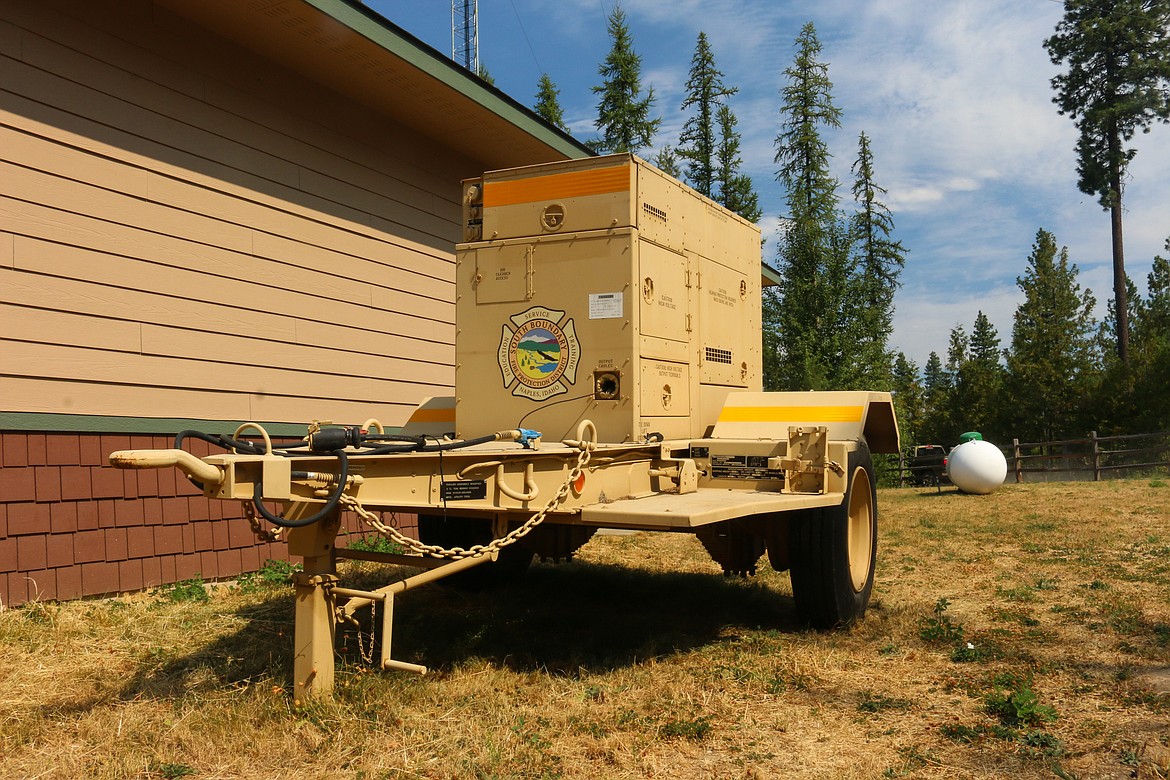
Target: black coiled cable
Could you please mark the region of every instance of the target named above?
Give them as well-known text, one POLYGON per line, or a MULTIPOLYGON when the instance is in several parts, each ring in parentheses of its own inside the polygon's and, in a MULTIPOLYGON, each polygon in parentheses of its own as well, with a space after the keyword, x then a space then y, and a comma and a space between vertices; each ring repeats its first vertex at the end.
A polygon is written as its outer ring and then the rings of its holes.
POLYGON ((263 504, 263 491, 262 480, 256 482, 253 497, 253 504, 258 514, 274 524, 286 528, 298 528, 307 526, 325 518, 336 509, 345 490, 348 476, 348 458, 343 450, 337 450, 332 453, 339 459, 339 465, 338 484, 336 489, 319 511, 308 517, 292 520, 271 513, 263 504))

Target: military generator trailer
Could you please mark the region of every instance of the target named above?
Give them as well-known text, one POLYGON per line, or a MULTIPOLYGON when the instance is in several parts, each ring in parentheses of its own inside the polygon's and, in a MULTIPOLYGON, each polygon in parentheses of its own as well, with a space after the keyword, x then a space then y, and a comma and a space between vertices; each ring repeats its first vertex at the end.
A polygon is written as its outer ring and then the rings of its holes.
POLYGON ((484 583, 521 573, 534 557, 567 559, 600 528, 693 533, 727 574, 751 574, 765 551, 774 570, 789 572, 800 619, 819 629, 847 625, 864 615, 873 585, 878 513, 871 452, 897 453, 898 433, 890 395, 876 392, 762 393, 760 234, 756 227, 632 155, 617 155, 491 172, 463 183, 464 241, 456 246, 456 377, 454 397, 425 399, 402 428, 389 433, 373 418, 359 427, 314 423, 300 442, 274 445, 262 426, 247 423, 230 436, 181 433, 172 450, 115 452, 110 462, 121 468, 179 467, 212 498, 241 501, 258 537, 283 540, 304 565, 296 580, 294 672, 297 699, 332 689, 335 628, 367 607, 376 612, 382 668, 425 672, 425 667, 391 658, 394 595, 447 576, 484 583), (338 577, 337 560, 349 558, 417 567, 423 571, 374 591, 344 587, 338 577), (408 551, 403 556, 336 547, 343 511, 349 511, 408 551), (194 434, 222 446, 228 453, 198 459, 180 448, 194 434), (417 513, 419 539, 403 536, 382 513, 417 513))

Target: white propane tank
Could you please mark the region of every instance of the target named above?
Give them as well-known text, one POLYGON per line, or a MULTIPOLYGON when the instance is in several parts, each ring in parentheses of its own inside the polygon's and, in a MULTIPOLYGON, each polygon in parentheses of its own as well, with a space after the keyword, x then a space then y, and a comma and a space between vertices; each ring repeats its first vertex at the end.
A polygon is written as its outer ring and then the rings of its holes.
POLYGON ((972 440, 963 443, 952 449, 948 455, 947 470, 951 482, 964 493, 983 495, 992 493, 1003 483, 1007 472, 1006 458, 998 448, 989 442, 981 440, 972 440))

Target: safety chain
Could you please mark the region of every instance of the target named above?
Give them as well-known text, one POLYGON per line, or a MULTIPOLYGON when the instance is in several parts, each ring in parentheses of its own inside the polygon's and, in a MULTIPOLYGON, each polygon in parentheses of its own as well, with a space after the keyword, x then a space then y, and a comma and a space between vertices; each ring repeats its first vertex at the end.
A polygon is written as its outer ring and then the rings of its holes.
POLYGON ((242 504, 244 516, 248 521, 252 531, 258 540, 264 542, 276 542, 281 539, 283 529, 279 527, 274 527, 266 530, 258 517, 252 502, 246 499, 242 504))
POLYGON ((370 625, 368 650, 366 643, 363 639, 364 634, 361 623, 355 615, 347 614, 343 604, 342 605, 332 591, 337 584, 335 579, 327 579, 319 584, 324 594, 326 603, 333 605, 334 622, 339 626, 344 625, 351 626, 355 639, 359 657, 367 664, 372 664, 374 645, 374 633, 377 623, 376 600, 370 602, 370 625))
MULTIPOLYGON (((372 665, 373 661, 375 637, 375 628, 377 624, 377 601, 370 601, 369 606, 370 612, 369 616, 370 628, 368 635, 368 642, 363 639, 366 633, 362 629, 360 621, 353 615, 347 615, 343 607, 339 603, 335 608, 335 619, 338 624, 345 623, 352 627, 359 657, 366 665, 372 665)), ((337 603, 331 599, 331 603, 337 603)))
POLYGON ((360 518, 380 533, 419 555, 446 558, 457 560, 496 552, 520 539, 543 521, 568 495, 573 486, 584 471, 597 445, 597 429, 591 421, 585 420, 578 427, 576 440, 564 440, 562 444, 579 449, 576 463, 555 495, 538 511, 522 525, 485 545, 475 545, 466 549, 459 547, 447 548, 437 545, 429 545, 404 535, 394 527, 385 524, 377 514, 364 508, 358 499, 345 493, 340 500, 343 505, 357 513, 360 518))

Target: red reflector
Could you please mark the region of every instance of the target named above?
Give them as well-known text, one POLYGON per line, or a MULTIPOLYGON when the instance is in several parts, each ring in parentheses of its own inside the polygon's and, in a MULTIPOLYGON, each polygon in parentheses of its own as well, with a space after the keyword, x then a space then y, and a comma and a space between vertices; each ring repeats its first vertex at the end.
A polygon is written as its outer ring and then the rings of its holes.
POLYGON ((579 494, 582 492, 584 486, 585 480, 585 473, 581 472, 574 481, 573 486, 574 491, 579 494))

